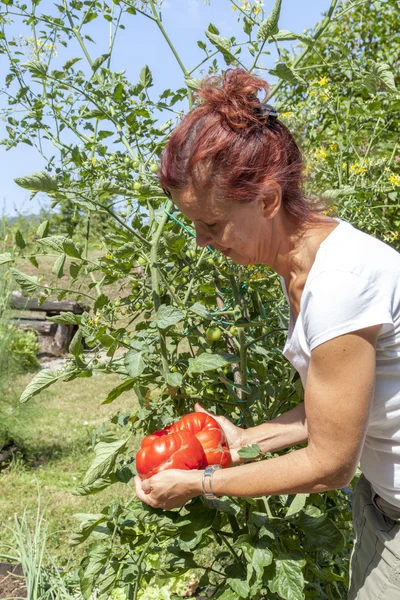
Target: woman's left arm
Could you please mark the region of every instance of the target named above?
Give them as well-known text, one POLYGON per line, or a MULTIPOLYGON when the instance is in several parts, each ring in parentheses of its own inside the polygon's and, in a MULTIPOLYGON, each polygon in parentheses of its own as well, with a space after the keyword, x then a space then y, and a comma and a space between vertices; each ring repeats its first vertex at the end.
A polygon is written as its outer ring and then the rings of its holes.
MULTIPOLYGON (((213 472, 213 494, 242 497, 287 494, 321 492, 342 487, 350 482, 357 468, 367 428, 374 390, 375 372, 375 345, 381 325, 377 325, 337 337, 318 346, 312 351, 305 393, 305 408, 308 426, 308 446, 276 458, 213 472)), ((160 473, 145 481, 135 480, 138 497, 154 507, 171 508, 180 506, 191 498, 202 494, 202 471, 184 471, 172 470, 160 473)))

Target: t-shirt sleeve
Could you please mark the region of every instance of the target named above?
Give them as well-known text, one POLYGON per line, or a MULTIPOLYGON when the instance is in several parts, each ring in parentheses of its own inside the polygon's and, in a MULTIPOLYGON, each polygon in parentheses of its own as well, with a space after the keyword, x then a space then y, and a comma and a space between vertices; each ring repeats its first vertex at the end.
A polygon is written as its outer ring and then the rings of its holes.
POLYGON ((336 271, 325 271, 316 276, 304 290, 301 309, 303 316, 303 325, 306 338, 311 350, 330 339, 364 328, 380 324, 393 324, 390 297, 381 281, 377 280, 372 281, 352 272, 334 270, 336 271))

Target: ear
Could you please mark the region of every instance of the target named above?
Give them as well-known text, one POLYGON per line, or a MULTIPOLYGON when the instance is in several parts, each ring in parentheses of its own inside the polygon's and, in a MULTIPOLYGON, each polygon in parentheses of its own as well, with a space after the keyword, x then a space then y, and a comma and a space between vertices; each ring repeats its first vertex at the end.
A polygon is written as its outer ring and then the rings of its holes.
POLYGON ((280 185, 274 180, 265 182, 265 188, 261 197, 262 205, 263 217, 268 219, 272 219, 278 212, 281 207, 282 201, 282 190, 280 185))

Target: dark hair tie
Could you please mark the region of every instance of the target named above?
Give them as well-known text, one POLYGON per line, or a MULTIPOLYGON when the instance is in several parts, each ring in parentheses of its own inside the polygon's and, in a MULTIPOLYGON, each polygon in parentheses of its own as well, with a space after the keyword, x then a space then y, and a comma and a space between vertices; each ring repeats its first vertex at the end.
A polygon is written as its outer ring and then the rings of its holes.
POLYGON ((268 119, 266 124, 274 124, 278 117, 278 114, 276 110, 272 105, 264 103, 260 103, 256 110, 259 115, 268 119))

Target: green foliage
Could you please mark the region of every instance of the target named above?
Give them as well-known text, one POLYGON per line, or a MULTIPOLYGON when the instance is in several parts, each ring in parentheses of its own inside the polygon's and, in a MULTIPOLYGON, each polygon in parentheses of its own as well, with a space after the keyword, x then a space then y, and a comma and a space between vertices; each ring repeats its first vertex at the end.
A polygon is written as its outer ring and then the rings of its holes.
MULTIPOLYGON (((20 398, 25 402, 55 382, 90 376, 95 372, 120 375, 121 381, 103 400, 109 404, 122 394, 135 393, 139 405, 112 418, 121 431, 119 438, 102 428, 93 439, 94 460, 76 493, 82 495, 97 493, 110 486, 130 484, 135 472, 130 432, 141 435, 170 423, 174 418, 192 410, 195 401, 245 427, 260 424, 294 407, 302 398, 302 389, 282 355, 288 316, 278 277, 262 266, 243 268, 231 264, 218 254, 196 248, 190 221, 175 213, 156 181, 157 162, 181 109, 193 106, 192 90, 197 88, 204 73, 216 73, 227 64, 259 72, 268 43, 279 45, 279 62, 268 72, 279 78, 270 92, 283 120, 295 131, 307 158, 305 188, 312 196, 317 191, 329 202, 328 213, 340 216, 388 242, 398 245, 400 180, 398 148, 399 100, 396 69, 400 41, 392 33, 400 30, 398 7, 395 1, 345 3, 333 0, 326 16, 313 32, 297 33, 279 30, 280 0, 267 17, 257 2, 247 2, 238 12, 245 40, 225 36, 211 23, 198 45, 205 53, 205 60, 188 71, 163 27, 160 6, 151 0, 142 4, 54 5, 55 16, 40 15, 38 7, 28 22, 34 40, 25 42, 31 54, 27 62, 9 31, 9 20, 25 21, 27 8, 15 1, 10 12, 5 3, 0 50, 10 61, 5 83, 10 99, 6 114, 8 138, 2 142, 10 149, 23 142, 35 145, 41 152, 40 137, 45 136, 55 147, 59 161, 50 156, 44 172, 19 177, 17 181, 32 192, 45 191, 68 215, 64 232, 45 222, 29 240, 22 230, 14 236, 15 255, 5 248, 1 260, 6 265, 23 256, 37 266, 42 255, 52 258, 56 285, 31 275, 13 265, 14 279, 26 294, 84 299, 92 310, 76 317, 71 312, 53 321, 79 324, 79 332, 71 344, 69 365, 64 371, 38 373, 20 398), (129 82, 123 72, 109 69, 115 38, 123 22, 132 19, 150 18, 182 68, 182 88, 153 93, 153 74, 145 64, 137 82, 129 82), (86 24, 103 16, 111 25, 109 52, 95 58, 90 54, 86 24), (88 247, 95 218, 106 223, 100 259, 89 259, 88 247), (80 47, 82 53, 55 68, 55 43, 80 47), (79 236, 72 215, 85 215, 86 232, 79 236), (283 42, 296 39, 301 53, 292 54, 283 42), (207 339, 207 328, 220 328, 220 339, 207 339), (111 301, 108 286, 118 284, 119 298, 111 301), (82 340, 93 350, 90 359, 83 351, 82 340), (49 113, 62 127, 50 126, 49 113)), ((83 515, 72 543, 90 542, 79 572, 82 594, 88 598, 94 589, 100 599, 125 595, 130 598, 175 597, 169 582, 195 574, 199 590, 225 600, 248 597, 292 600, 345 597, 352 535, 348 489, 318 494, 241 499, 224 498, 208 504, 196 498, 181 511, 153 510, 137 501, 107 505, 98 514, 83 515)), ((260 448, 252 446, 242 450, 242 457, 257 459, 260 448)))

